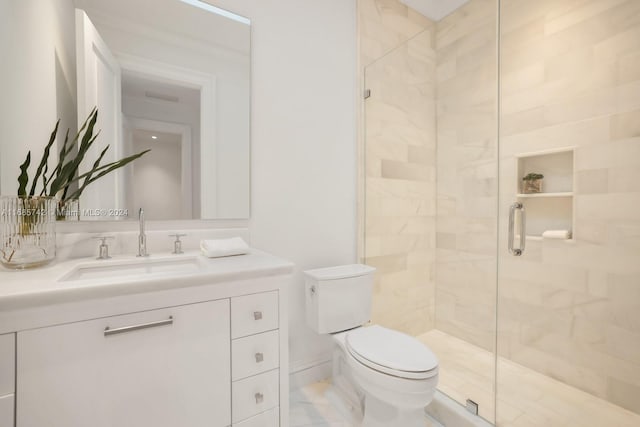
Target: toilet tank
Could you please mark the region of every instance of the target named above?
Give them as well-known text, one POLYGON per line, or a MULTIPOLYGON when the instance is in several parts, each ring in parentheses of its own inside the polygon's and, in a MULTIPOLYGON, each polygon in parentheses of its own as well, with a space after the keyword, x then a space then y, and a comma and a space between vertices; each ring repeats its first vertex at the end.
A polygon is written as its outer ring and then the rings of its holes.
POLYGON ((363 325, 370 320, 372 300, 373 276, 376 268, 361 264, 353 264, 305 271, 306 315, 308 325, 317 332, 322 334, 339 332, 363 325))

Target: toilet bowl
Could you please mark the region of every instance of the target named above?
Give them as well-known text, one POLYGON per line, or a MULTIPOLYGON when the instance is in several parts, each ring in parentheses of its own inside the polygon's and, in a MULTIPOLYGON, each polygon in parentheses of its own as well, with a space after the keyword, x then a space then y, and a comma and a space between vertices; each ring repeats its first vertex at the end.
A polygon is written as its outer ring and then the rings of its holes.
POLYGON ((374 268, 362 265, 351 265, 306 271, 307 309, 307 321, 319 333, 331 334, 335 345, 333 356, 333 385, 337 395, 348 401, 345 407, 351 408, 351 416, 364 427, 424 427, 424 407, 433 400, 438 380, 438 360, 428 347, 416 339, 400 332, 377 325, 361 326, 369 320, 374 268))
POLYGON ((438 361, 430 350, 420 342, 411 337, 393 330, 374 325, 332 335, 334 341, 344 356, 353 383, 349 384, 341 383, 342 387, 354 387, 364 396, 362 425, 366 427, 392 426, 405 427, 424 427, 424 408, 433 398, 438 380, 438 361))

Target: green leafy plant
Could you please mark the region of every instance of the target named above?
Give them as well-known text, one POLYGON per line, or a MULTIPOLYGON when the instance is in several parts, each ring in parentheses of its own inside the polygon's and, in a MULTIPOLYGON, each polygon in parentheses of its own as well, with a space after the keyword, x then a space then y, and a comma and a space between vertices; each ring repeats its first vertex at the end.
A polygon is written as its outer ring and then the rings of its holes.
POLYGON ((532 181, 545 178, 544 177, 544 175, 536 173, 530 173, 521 179, 524 181, 532 181))
POLYGON ((98 111, 95 107, 89 115, 73 140, 69 141, 69 130, 67 130, 63 145, 59 153, 58 163, 49 176, 47 177, 50 152, 57 136, 60 120, 57 122, 43 153, 42 158, 31 181, 31 187, 27 193, 30 180, 28 170, 31 163, 31 152, 29 151, 24 162, 20 167, 18 196, 25 197, 36 197, 36 189, 40 179, 43 186, 38 196, 46 196, 57 197, 61 202, 79 198, 87 186, 106 175, 118 169, 123 167, 146 154, 150 149, 104 165, 100 164, 111 145, 106 145, 88 172, 78 174, 78 170, 89 150, 95 142, 101 131, 94 133, 94 129, 98 116, 98 111), (73 191, 71 185, 78 182, 78 188, 73 191), (77 153, 71 155, 75 147, 77 147, 77 153))

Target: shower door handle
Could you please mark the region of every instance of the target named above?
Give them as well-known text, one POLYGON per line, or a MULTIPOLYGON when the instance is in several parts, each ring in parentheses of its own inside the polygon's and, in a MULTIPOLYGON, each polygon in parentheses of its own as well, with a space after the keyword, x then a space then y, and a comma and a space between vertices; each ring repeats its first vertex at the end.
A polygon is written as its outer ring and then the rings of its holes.
POLYGON ((521 256, 525 250, 526 238, 526 213, 523 204, 519 202, 515 202, 510 206, 509 217, 508 247, 509 253, 515 256, 521 256), (515 240, 515 212, 520 211, 519 234, 519 248, 514 248, 515 240))

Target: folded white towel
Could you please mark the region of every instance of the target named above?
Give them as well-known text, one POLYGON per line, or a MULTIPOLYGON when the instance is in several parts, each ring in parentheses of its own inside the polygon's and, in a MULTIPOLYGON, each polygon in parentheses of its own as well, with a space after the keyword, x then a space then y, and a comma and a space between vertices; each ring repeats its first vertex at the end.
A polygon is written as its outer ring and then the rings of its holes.
POLYGON ((239 237, 233 237, 235 238, 210 240, 202 240, 200 245, 203 255, 210 258, 230 256, 237 255, 241 255, 249 253, 249 247, 245 241, 239 237))
POLYGON ((569 230, 548 230, 543 232, 542 237, 545 239, 561 239, 566 240, 571 238, 571 231, 569 230))

